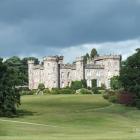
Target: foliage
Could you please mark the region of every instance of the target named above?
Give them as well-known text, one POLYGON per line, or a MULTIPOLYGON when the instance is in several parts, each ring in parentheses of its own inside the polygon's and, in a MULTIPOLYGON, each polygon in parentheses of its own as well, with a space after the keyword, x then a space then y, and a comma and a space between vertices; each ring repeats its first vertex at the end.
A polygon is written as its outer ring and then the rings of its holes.
POLYGON ((41 82, 38 86, 38 88, 41 92, 42 91, 45 89, 45 85, 42 83, 41 82))
POLYGON ((109 99, 109 94, 103 94, 103 98, 107 100, 109 99))
POLYGON ((84 88, 77 90, 76 93, 81 94, 92 94, 92 91, 84 88))
POLYGON ((15 88, 16 85, 18 81, 14 76, 15 75, 15 71, 13 69, 9 69, 6 64, 3 63, 3 59, 0 59, 0 90, 1 88, 0 93, 0 115, 2 116, 6 116, 10 117, 16 114, 16 106, 20 105, 20 95, 18 89, 15 88))
POLYGON ((34 60, 36 65, 37 64, 39 63, 39 62, 37 58, 33 57, 28 57, 21 59, 18 57, 16 56, 14 56, 8 59, 4 62, 7 66, 8 68, 15 71, 14 76, 15 77, 17 82, 16 85, 16 86, 27 85, 28 83, 28 65, 27 61, 30 60, 34 60))
POLYGON ((96 49, 94 47, 91 51, 90 56, 92 59, 97 56, 98 56, 98 53, 96 49))
POLYGON ((92 88, 93 95, 94 94, 101 94, 101 92, 97 89, 99 88, 96 87, 92 88))
POLYGON ((115 76, 111 78, 111 82, 110 83, 111 89, 116 90, 120 89, 121 87, 121 83, 119 79, 119 76, 115 76))
POLYGON ((92 88, 96 88, 97 86, 97 80, 96 79, 92 79, 92 88))
POLYGON ((135 95, 127 91, 120 91, 118 95, 118 102, 121 104, 127 105, 128 107, 128 105, 131 106, 135 104, 135 95))
POLYGON ((77 90, 82 88, 83 86, 82 82, 80 81, 72 81, 71 86, 72 89, 76 91, 77 90))
POLYGON ((90 57, 88 53, 84 56, 84 60, 83 58, 85 64, 86 64, 90 57))
POLYGON ((43 91, 43 92, 46 96, 46 94, 51 94, 51 91, 47 88, 46 87, 43 91))
POLYGON ((137 99, 136 102, 136 106, 139 110, 140 108, 140 99, 137 99))
POLYGON ((137 48, 136 53, 129 57, 128 58, 123 64, 121 70, 120 75, 120 79, 122 83, 122 85, 124 88, 126 90, 132 93, 136 93, 139 99, 140 95, 140 49, 138 49, 137 48))
POLYGON ((84 80, 81 80, 82 84, 83 89, 84 88, 87 88, 87 82, 84 78, 84 80))
POLYGON ((115 94, 114 96, 111 96, 108 98, 109 102, 116 103, 118 102, 118 98, 115 94))
POLYGON ((118 92, 116 91, 110 90, 106 90, 104 94, 103 93, 103 98, 108 100, 110 102, 114 103, 118 103, 118 92))
POLYGON ((93 48, 90 53, 90 56, 87 52, 85 56, 84 54, 84 63, 87 64, 87 62, 89 59, 93 59, 97 56, 99 56, 97 50, 94 48, 93 48))
POLYGON ((76 92, 72 89, 68 88, 63 88, 61 89, 57 88, 53 88, 50 92, 50 94, 55 94, 53 95, 58 94, 74 94, 76 92))

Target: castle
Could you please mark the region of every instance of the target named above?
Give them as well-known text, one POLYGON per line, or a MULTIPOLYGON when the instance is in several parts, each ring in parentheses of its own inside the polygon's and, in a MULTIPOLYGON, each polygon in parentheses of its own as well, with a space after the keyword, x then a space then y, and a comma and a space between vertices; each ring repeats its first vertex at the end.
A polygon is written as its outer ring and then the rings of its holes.
POLYGON ((121 56, 119 55, 110 55, 106 56, 100 56, 96 57, 92 60, 88 61, 85 65, 83 57, 77 57, 75 62, 72 64, 64 64, 63 61, 63 56, 52 56, 44 57, 42 64, 36 65, 35 65, 33 60, 29 60, 28 63, 29 86, 29 89, 37 89, 39 84, 42 83, 44 84, 46 88, 62 88, 68 86, 70 86, 72 81, 79 81, 85 79, 87 82, 87 86, 90 87, 92 86, 92 80, 96 78, 97 84, 98 88, 99 86, 100 88, 103 83, 106 87, 106 88, 110 88, 110 79, 114 76, 118 76, 119 74, 120 68, 121 56))

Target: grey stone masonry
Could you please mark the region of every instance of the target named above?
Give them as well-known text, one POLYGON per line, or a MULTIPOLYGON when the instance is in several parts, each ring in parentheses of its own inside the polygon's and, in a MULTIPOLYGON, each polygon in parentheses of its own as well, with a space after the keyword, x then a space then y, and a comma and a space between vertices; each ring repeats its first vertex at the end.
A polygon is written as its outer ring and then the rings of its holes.
POLYGON ((65 58, 62 56, 52 56, 44 57, 43 60, 43 65, 39 64, 40 65, 35 65, 33 60, 29 60, 28 63, 28 73, 29 85, 29 89, 37 89, 39 84, 42 83, 44 84, 46 88, 62 88, 68 86, 70 86, 72 81, 81 80, 85 79, 87 82, 87 84, 90 88, 92 85, 92 80, 95 79, 97 80, 97 85, 99 88, 103 84, 107 87, 105 88, 110 88, 110 79, 114 76, 118 76, 120 71, 121 55, 108 55, 104 56, 100 56, 93 59, 94 60, 89 60, 87 64, 84 64, 83 57, 77 57, 74 64, 64 64, 63 59, 65 58))

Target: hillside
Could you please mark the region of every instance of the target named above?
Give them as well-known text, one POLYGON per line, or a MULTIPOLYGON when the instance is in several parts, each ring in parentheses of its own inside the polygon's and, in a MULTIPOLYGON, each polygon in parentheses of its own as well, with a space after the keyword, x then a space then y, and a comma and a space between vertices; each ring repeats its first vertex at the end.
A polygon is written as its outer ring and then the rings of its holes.
POLYGON ((37 139, 46 140, 90 140, 130 140, 134 139, 135 140, 139 140, 140 134, 140 111, 136 109, 128 107, 123 107, 125 106, 111 104, 104 100, 101 95, 49 95, 47 96, 22 96, 22 105, 19 109, 20 116, 17 118, 0 118, 0 140, 39 140, 37 139))

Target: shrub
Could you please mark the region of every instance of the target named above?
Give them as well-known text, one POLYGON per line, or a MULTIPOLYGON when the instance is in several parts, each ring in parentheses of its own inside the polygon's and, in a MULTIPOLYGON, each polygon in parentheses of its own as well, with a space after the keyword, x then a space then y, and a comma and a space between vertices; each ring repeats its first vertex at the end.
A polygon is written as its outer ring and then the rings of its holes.
POLYGON ((118 96, 118 101, 120 104, 129 105, 133 105, 135 102, 135 98, 134 94, 131 93, 126 91, 121 91, 118 96))
POLYGON ((38 88, 41 92, 42 91, 45 89, 45 85, 42 83, 41 82, 38 86, 38 88))
POLYGON ((49 92, 52 94, 74 94, 75 92, 75 90, 69 88, 57 89, 59 88, 54 88, 49 92))
POLYGON ((120 89, 122 87, 121 84, 120 79, 119 81, 119 76, 115 76, 111 78, 111 83, 110 81, 111 89, 116 90, 120 89))
POLYGON ((108 100, 109 102, 116 103, 118 102, 118 92, 111 90, 106 90, 104 94, 103 93, 103 98, 108 100))
POLYGON ((83 88, 78 91, 77 92, 77 93, 82 94, 92 94, 92 91, 84 88, 83 88))
POLYGON ((51 91, 47 88, 43 90, 43 92, 46 96, 46 94, 51 94, 51 91))
POLYGON ((101 93, 98 89, 97 87, 93 88, 92 89, 93 94, 101 94, 101 93))
POLYGON ((112 96, 109 96, 108 100, 110 101, 108 102, 117 103, 118 101, 118 96, 116 95, 112 96))
POLYGON ((33 95, 37 93, 37 90, 35 89, 31 90, 27 89, 28 90, 20 90, 19 92, 21 96, 26 95, 33 95))
POLYGON ((81 89, 83 86, 83 85, 81 81, 72 81, 71 86, 72 89, 75 90, 81 89))
POLYGON ((52 94, 60 94, 60 89, 56 88, 51 88, 53 89, 49 92, 52 94))
POLYGON ((136 102, 136 106, 139 110, 140 108, 140 99, 137 99, 136 102))
POLYGON ((37 93, 38 90, 36 89, 34 89, 30 91, 29 94, 29 95, 33 95, 37 93))
POLYGON ((108 100, 109 98, 109 94, 103 94, 103 98, 108 100))

